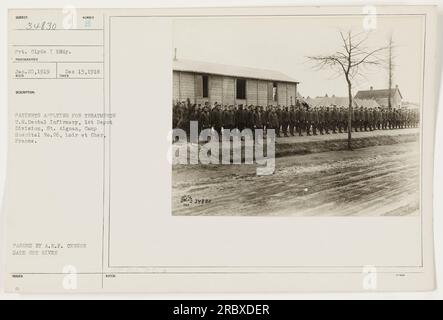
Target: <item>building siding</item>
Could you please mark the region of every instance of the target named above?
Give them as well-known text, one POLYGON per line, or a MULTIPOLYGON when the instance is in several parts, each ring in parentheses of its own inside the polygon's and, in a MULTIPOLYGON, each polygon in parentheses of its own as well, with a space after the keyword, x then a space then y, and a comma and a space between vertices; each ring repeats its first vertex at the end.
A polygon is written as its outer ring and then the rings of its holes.
POLYGON ((288 83, 287 86, 287 99, 286 106, 294 105, 295 104, 296 94, 296 85, 294 84, 288 83))
POLYGON ((268 105, 276 106, 277 105, 277 101, 273 100, 273 82, 269 81, 271 82, 268 82, 268 105))
POLYGON ((250 104, 257 105, 257 96, 258 92, 257 88, 258 82, 257 80, 248 79, 246 82, 246 92, 247 104, 250 105, 250 104))
POLYGON ((209 78, 209 102, 212 104, 216 103, 215 102, 219 103, 223 103, 222 98, 222 92, 223 88, 222 83, 222 77, 220 76, 211 75, 209 78))
POLYGON ((268 102, 268 82, 266 81, 258 80, 258 90, 257 97, 258 95, 258 100, 257 104, 261 106, 267 106, 268 102))
POLYGON ((209 102, 209 100, 207 97, 203 97, 203 88, 202 86, 203 82, 203 78, 199 75, 194 74, 195 88, 195 103, 198 105, 203 105, 206 103, 204 102, 209 102))
POLYGON ((277 96, 278 104, 281 106, 286 105, 287 101, 287 87, 286 83, 277 83, 277 96))
POLYGON ((197 88, 203 84, 194 73, 173 71, 173 99, 183 101, 189 98, 192 103, 204 105, 205 101, 213 104, 216 102, 225 105, 243 104, 244 105, 248 104, 264 106, 271 105, 278 105, 290 106, 292 96, 292 104, 295 103, 297 92, 297 84, 291 83, 277 82, 277 101, 273 101, 272 96, 272 92, 273 82, 271 81, 252 79, 246 79, 246 99, 236 99, 236 78, 227 76, 209 75, 208 82, 208 93, 209 97, 205 98, 202 97, 202 88, 197 88))
POLYGON ((195 99, 195 82, 194 75, 195 74, 191 73, 180 72, 179 80, 180 82, 180 100, 184 101, 188 98, 189 98, 191 102, 196 100, 195 99))
POLYGON ((179 72, 174 71, 173 74, 173 97, 174 101, 176 101, 180 100, 180 96, 179 83, 180 83, 179 78, 179 72))
POLYGON ((234 105, 235 103, 235 79, 231 77, 224 77, 223 80, 223 99, 222 103, 226 105, 234 105))

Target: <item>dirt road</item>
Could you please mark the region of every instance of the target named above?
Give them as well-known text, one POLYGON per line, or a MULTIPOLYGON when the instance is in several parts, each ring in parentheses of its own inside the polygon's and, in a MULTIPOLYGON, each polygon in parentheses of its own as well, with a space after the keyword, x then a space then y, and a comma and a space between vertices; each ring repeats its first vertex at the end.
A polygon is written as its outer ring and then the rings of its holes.
POLYGON ((276 172, 270 176, 257 176, 254 165, 195 165, 173 166, 173 215, 208 215, 299 216, 382 216, 417 215, 419 208, 419 142, 410 142, 383 146, 374 146, 351 151, 334 151, 284 157, 276 159, 276 172))

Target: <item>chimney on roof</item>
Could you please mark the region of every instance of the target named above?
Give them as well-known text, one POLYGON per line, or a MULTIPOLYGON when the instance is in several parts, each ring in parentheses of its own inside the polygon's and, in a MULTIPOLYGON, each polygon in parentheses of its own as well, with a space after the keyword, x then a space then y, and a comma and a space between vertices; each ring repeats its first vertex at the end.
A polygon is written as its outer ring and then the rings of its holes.
POLYGON ((177 48, 174 48, 174 61, 178 60, 177 59, 177 48))
POLYGON ((395 88, 398 89, 398 84, 397 85, 396 83, 395 88))
POLYGON ((370 90, 373 90, 373 86, 370 86, 370 90))

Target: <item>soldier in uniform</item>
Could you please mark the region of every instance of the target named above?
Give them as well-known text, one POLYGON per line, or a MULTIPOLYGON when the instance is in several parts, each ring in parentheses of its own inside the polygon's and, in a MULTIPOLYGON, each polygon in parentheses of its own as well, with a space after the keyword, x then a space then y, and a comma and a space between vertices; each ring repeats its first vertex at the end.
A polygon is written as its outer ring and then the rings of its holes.
POLYGON ((226 104, 223 109, 222 116, 222 123, 223 129, 230 130, 233 128, 231 114, 231 106, 228 107, 226 104))
POLYGON ((212 128, 211 127, 211 119, 209 108, 208 106, 205 106, 202 113, 200 114, 200 118, 199 122, 201 125, 201 130, 208 129, 212 128))
POLYGON ((236 128, 241 131, 243 130, 245 125, 243 120, 244 116, 243 111, 243 106, 244 105, 240 104, 237 109, 236 112, 236 128))
POLYGON ((277 116, 278 122, 278 124, 276 130, 277 136, 279 137, 281 136, 280 131, 280 130, 282 123, 282 113, 281 106, 279 105, 277 105, 276 109, 275 107, 275 112, 277 116))
POLYGON ((357 121, 358 111, 358 107, 356 104, 355 107, 352 108, 351 123, 351 132, 353 127, 354 129, 354 131, 357 132, 358 130, 358 124, 357 126, 358 120, 357 121))
POLYGON ((311 127, 313 123, 313 109, 311 108, 307 108, 306 111, 306 130, 307 136, 311 136, 311 127))
POLYGON ((381 117, 380 108, 376 108, 374 109, 375 111, 375 128, 376 130, 380 130, 381 128, 381 117))
POLYGON ((399 117, 399 128, 402 129, 403 127, 403 111, 400 109, 398 109, 399 117))
POLYGON ((253 113, 251 109, 251 105, 245 105, 244 108, 244 121, 245 125, 244 128, 247 129, 251 129, 253 121, 253 113))
POLYGON ((386 110, 382 109, 381 108, 381 113, 382 125, 382 129, 385 130, 387 129, 387 114, 386 110))
POLYGON ((260 106, 260 111, 262 123, 262 127, 260 127, 264 130, 262 131, 265 132, 265 130, 267 122, 267 118, 266 111, 264 106, 260 106))
POLYGON ((220 107, 220 105, 216 104, 212 110, 211 113, 211 124, 215 131, 219 134, 221 134, 222 122, 222 113, 220 107))
POLYGON ((354 108, 352 108, 352 127, 353 127, 355 132, 358 132, 359 122, 359 118, 360 111, 359 111, 357 106, 354 108))
POLYGON ((325 123, 325 110, 324 106, 322 106, 319 108, 318 115, 319 120, 318 123, 319 131, 321 135, 324 135, 325 123))
POLYGON ((249 113, 247 105, 244 105, 242 109, 241 114, 242 130, 246 128, 248 128, 248 115, 249 113))
POLYGON ((269 125, 269 106, 265 106, 267 107, 262 107, 262 115, 263 129, 266 131, 269 125))
POLYGON ((372 111, 372 128, 373 130, 377 130, 378 126, 378 110, 377 108, 373 108, 372 111))
POLYGON ((387 113, 388 123, 388 125, 389 129, 393 129, 393 113, 392 109, 389 109, 387 113))
POLYGON ((402 127, 402 111, 401 109, 397 109, 398 115, 398 129, 401 129, 402 127))
POLYGON ((260 108, 260 106, 258 106, 255 108, 254 119, 254 128, 258 129, 262 129, 262 116, 260 108))
POLYGON ((362 105, 359 110, 359 126, 360 132, 363 131, 364 131, 364 108, 362 105))
POLYGON ((300 134, 298 135, 301 135, 301 130, 300 117, 301 107, 299 101, 297 101, 296 104, 295 112, 296 126, 296 132, 300 134))
POLYGON ((314 135, 318 135, 317 131, 320 127, 320 123, 319 108, 317 107, 315 107, 313 111, 313 123, 312 121, 313 133, 314 135))
POLYGON ((223 109, 222 110, 222 128, 225 129, 230 129, 229 126, 229 110, 227 105, 224 105, 223 109))
POLYGON ((384 117, 383 110, 380 106, 378 110, 379 114, 379 120, 380 130, 383 130, 383 123, 384 119, 383 119, 384 117))
POLYGON ((338 129, 339 133, 343 133, 346 127, 345 118, 346 115, 345 114, 344 107, 340 107, 338 117, 338 129))
POLYGON ((201 130, 201 125, 200 121, 202 112, 203 112, 203 108, 201 104, 198 104, 196 110, 196 114, 195 118, 197 122, 198 120, 198 126, 197 131, 198 129, 198 134, 200 134, 201 130))
POLYGON ((331 108, 330 117, 330 124, 332 132, 333 134, 337 133, 336 130, 337 129, 338 115, 337 108, 334 104, 331 108))
POLYGON ((233 129, 238 128, 237 125, 237 121, 238 107, 235 103, 232 107, 233 119, 233 129))
POLYGON ((369 114, 369 110, 366 106, 363 113, 363 119, 365 131, 371 130, 369 126, 369 119, 370 121, 369 114))
POLYGON ((324 116, 325 122, 324 121, 325 127, 325 132, 326 134, 330 134, 329 131, 331 128, 331 111, 329 106, 325 108, 324 116))
POLYGON ((285 137, 288 137, 288 133, 289 121, 290 120, 288 107, 284 106, 283 105, 283 109, 281 113, 281 118, 282 130, 285 137))
POLYGON ((254 123, 255 115, 255 109, 253 105, 250 105, 248 111, 248 115, 247 128, 252 129, 254 129, 255 125, 254 123))
POLYGON ((407 114, 405 110, 402 110, 402 128, 406 128, 407 118, 407 114))
POLYGON ((307 120, 305 107, 301 105, 300 107, 299 118, 299 136, 303 136, 302 132, 302 128, 307 128, 307 120))
POLYGON ((296 125, 296 113, 294 105, 291 105, 289 113, 289 132, 291 136, 294 136, 294 132, 296 125))
POLYGON ((229 110, 230 120, 230 124, 231 130, 236 128, 236 106, 232 105, 231 104, 229 110))
POLYGON ((188 127, 187 132, 188 136, 190 132, 190 121, 197 121, 198 123, 198 112, 197 105, 195 104, 190 104, 189 102, 188 118, 188 122, 189 120, 187 127, 188 127))
POLYGON ((402 128, 403 118, 403 113, 401 109, 398 109, 398 128, 400 129, 402 128))
POLYGON ((386 128, 389 129, 393 129, 391 128, 392 124, 391 122, 392 116, 392 109, 388 109, 390 110, 386 110, 386 123, 387 121, 386 128))
POLYGON ((274 107, 271 107, 271 109, 268 115, 269 125, 269 129, 273 129, 273 130, 277 131, 278 126, 279 128, 278 116, 274 107))
POLYGON ((394 109, 394 128, 397 129, 399 124, 398 110, 396 109, 394 109))
POLYGON ((368 125, 369 131, 373 131, 374 129, 374 113, 372 108, 370 109, 368 109, 368 125))

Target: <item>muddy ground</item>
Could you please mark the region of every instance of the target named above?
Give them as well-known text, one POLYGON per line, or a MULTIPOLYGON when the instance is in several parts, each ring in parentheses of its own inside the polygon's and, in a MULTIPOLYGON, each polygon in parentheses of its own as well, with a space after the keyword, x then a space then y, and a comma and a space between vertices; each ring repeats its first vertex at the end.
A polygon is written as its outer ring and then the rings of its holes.
POLYGON ((274 174, 269 176, 256 176, 256 165, 178 165, 173 167, 172 180, 172 206, 174 215, 185 215, 284 216, 386 216, 417 215, 419 211, 419 144, 418 137, 412 142, 408 141, 394 144, 372 146, 350 151, 332 151, 280 157, 276 159, 276 169, 274 174))

